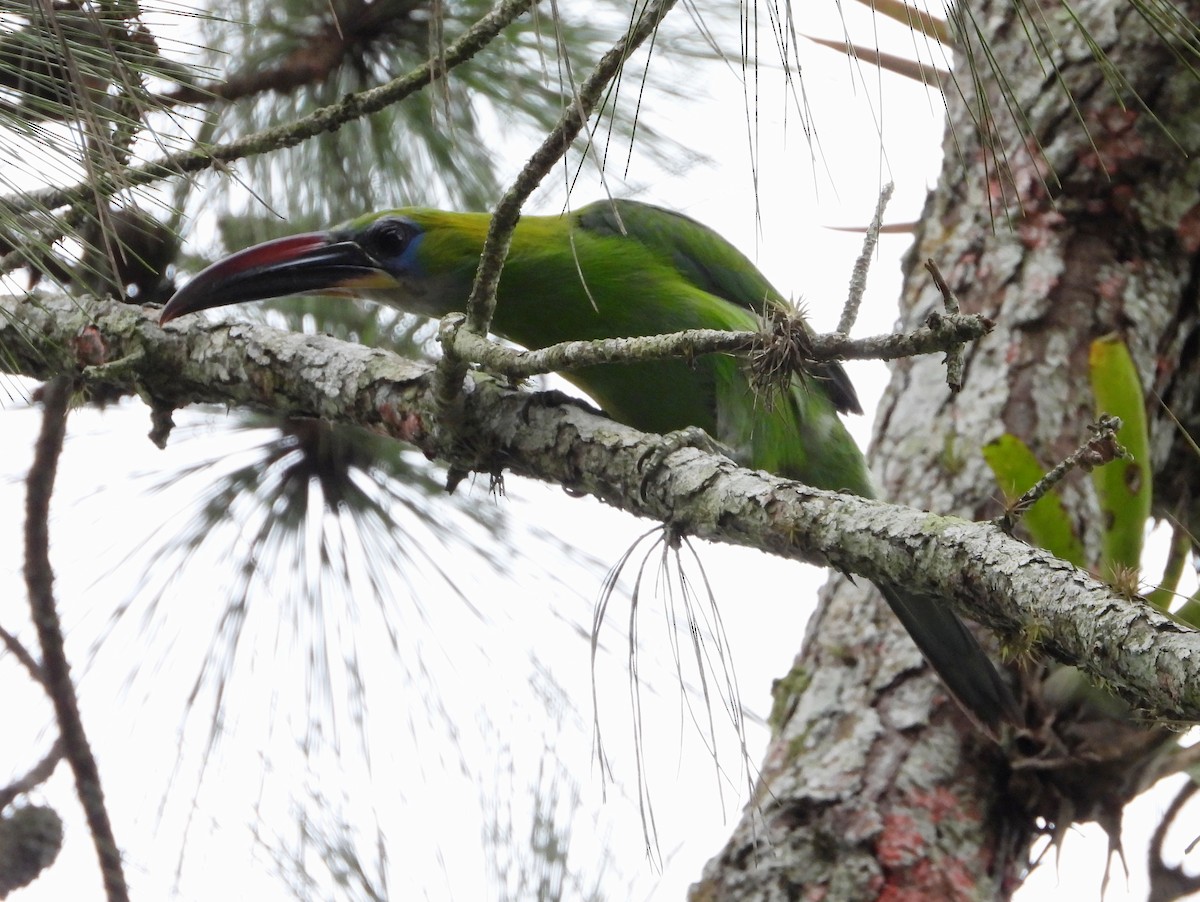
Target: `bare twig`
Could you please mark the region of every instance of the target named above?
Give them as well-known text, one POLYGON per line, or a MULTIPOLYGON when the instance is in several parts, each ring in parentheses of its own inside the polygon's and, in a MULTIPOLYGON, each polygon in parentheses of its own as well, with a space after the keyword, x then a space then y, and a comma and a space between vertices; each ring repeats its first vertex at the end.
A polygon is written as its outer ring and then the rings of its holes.
MULTIPOLYGON (((947 383, 952 392, 956 393, 961 390, 963 381, 965 366, 964 350, 962 344, 946 350, 947 383)), ((959 314, 961 309, 957 298, 949 287, 934 260, 928 259, 925 264, 926 268, 942 296, 946 313, 950 315, 959 314)))
POLYGON ((53 574, 48 555, 49 542, 48 525, 49 507, 64 436, 66 418, 72 387, 70 377, 59 376, 48 382, 43 393, 44 417, 27 483, 25 550, 25 574, 33 619, 42 648, 42 669, 46 690, 54 705, 65 754, 74 771, 77 791, 93 837, 109 902, 124 902, 128 895, 119 852, 105 805, 97 766, 83 727, 66 657, 62 631, 53 594, 53 574))
MULTIPOLYGON (((35 680, 42 682, 43 678, 40 666, 34 657, 16 637, 6 629, 0 626, 0 641, 17 659, 26 669, 35 680)), ((0 808, 4 807, 0 803, 0 808)))
POLYGON ((64 756, 63 740, 59 738, 54 743, 44 757, 22 777, 15 780, 7 786, 0 790, 0 810, 4 809, 16 799, 21 794, 27 793, 46 782, 64 756))
POLYGON ((1088 471, 1118 458, 1128 457, 1128 453, 1114 438, 1122 426, 1120 418, 1104 415, 1090 428, 1093 434, 1087 441, 1047 473, 1010 506, 1006 512, 995 521, 999 527, 1010 533, 1022 517, 1033 505, 1050 491, 1073 469, 1080 468, 1088 471))
POLYGON ((1200 877, 1187 874, 1181 866, 1168 864, 1163 850, 1168 830, 1177 821, 1184 806, 1200 791, 1200 787, 1191 778, 1182 785, 1155 827, 1147 853, 1150 882, 1150 901, 1155 902, 1178 899, 1196 892, 1200 887, 1200 877))
POLYGON ((926 268, 943 298, 943 302, 947 313, 956 314, 960 312, 960 305, 957 298, 949 287, 935 261, 928 259, 925 264, 926 268))

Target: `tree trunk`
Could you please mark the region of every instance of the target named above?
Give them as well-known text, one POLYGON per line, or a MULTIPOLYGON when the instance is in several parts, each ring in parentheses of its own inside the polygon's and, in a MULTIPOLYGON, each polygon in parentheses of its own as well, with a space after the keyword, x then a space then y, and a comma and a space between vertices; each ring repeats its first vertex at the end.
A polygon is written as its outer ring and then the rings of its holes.
MULTIPOLYGON (((943 304, 922 263, 932 258, 967 311, 995 319, 997 330, 967 350, 965 388, 952 397, 939 356, 899 361, 877 419, 873 459, 884 497, 938 512, 985 519, 1001 513, 1000 492, 979 450, 1005 431, 1024 439, 1047 469, 1084 441, 1094 416, 1088 366, 1089 344, 1097 337, 1116 332, 1129 346, 1146 389, 1158 511, 1186 515, 1200 467, 1152 389, 1193 434, 1200 428, 1197 284, 1200 278, 1200 91, 1195 48, 1167 40, 1126 0, 1090 0, 1072 8, 1113 66, 1102 66, 1064 5, 986 0, 958 11, 956 85, 949 93, 944 172, 929 199, 905 268, 901 316, 909 329, 943 304)), ((1090 732, 1077 715, 1054 709, 1037 690, 1045 670, 1026 666, 1019 687, 1030 729, 998 746, 969 726, 868 584, 834 578, 791 675, 776 685, 776 721, 758 792, 725 849, 709 863, 692 899, 962 899, 1006 897, 1021 880, 1038 819, 1060 832, 1073 820, 1115 818, 1122 804, 1158 773, 1152 760, 1169 736, 1121 720, 1090 732), (1061 768, 1034 767, 1050 755, 1061 768)), ((1076 473, 1059 490, 1089 554, 1094 560, 1102 525, 1090 480, 1076 473)), ((1200 1, 1173 8, 1183 22, 1200 22, 1200 1)))

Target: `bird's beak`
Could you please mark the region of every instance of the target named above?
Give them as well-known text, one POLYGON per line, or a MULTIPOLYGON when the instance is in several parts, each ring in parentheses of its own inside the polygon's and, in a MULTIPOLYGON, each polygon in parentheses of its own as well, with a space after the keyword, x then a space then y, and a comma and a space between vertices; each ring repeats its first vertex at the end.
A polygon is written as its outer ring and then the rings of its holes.
POLYGON ((355 242, 328 232, 318 232, 297 235, 266 242, 243 250, 213 264, 192 279, 169 300, 159 317, 161 325, 182 315, 216 307, 301 293, 351 294, 370 289, 395 287, 396 281, 355 242))

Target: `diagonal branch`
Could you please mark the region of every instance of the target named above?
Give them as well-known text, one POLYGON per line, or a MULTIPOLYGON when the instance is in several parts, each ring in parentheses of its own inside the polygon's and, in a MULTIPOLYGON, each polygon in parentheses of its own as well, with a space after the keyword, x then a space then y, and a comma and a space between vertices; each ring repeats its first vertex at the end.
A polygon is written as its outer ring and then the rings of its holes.
POLYGON ((48 383, 43 392, 44 418, 27 481, 25 553, 25 574, 33 620, 41 644, 43 685, 54 704, 64 754, 74 771, 77 793, 86 816, 98 857, 108 899, 113 902, 129 899, 119 851, 105 804, 97 765, 83 726, 65 652, 64 641, 53 593, 53 574, 49 559, 49 505, 62 446, 67 413, 72 391, 72 380, 66 376, 57 376, 48 383))
MULTIPOLYGON (((82 311, 73 300, 33 303, 0 299, 0 359, 10 370, 43 377, 53 368, 2 324, 20 320, 25 331, 63 349, 85 325, 98 331, 113 363, 84 369, 81 376, 137 391, 167 406, 206 402, 354 423, 388 433, 462 469, 490 473, 506 470, 593 495, 612 506, 671 525, 682 533, 825 565, 938 598, 1003 634, 1011 644, 1037 647, 1103 681, 1152 717, 1182 721, 1200 721, 1200 633, 1116 592, 1087 573, 1007 535, 994 526, 825 491, 739 467, 727 459, 676 446, 593 414, 559 396, 506 390, 485 378, 476 379, 461 403, 462 423, 470 442, 442 441, 431 369, 378 349, 258 326, 203 323, 163 329, 143 309, 105 301, 82 311), (646 468, 647 459, 664 465, 646 468)), ((71 364, 64 351, 57 366, 71 364)))
MULTIPOLYGON (((418 0, 351 0, 336 7, 330 6, 315 28, 292 35, 294 46, 283 59, 269 66, 257 60, 248 63, 221 80, 202 83, 183 82, 154 99, 162 105, 201 105, 217 101, 230 102, 270 92, 287 94, 301 87, 323 81, 372 45, 398 34, 416 41, 418 32, 428 32, 428 24, 416 20, 414 13, 429 10, 418 0)), ((443 12, 435 8, 431 13, 435 16, 443 12)))

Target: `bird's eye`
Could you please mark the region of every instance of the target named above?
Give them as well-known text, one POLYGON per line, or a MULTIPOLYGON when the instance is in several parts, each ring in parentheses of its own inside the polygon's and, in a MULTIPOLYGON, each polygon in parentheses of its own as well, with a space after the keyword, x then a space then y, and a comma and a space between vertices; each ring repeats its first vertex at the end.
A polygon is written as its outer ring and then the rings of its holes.
POLYGON ((415 226, 403 220, 387 218, 377 221, 370 229, 367 236, 369 249, 377 256, 382 259, 398 257, 404 253, 416 232, 415 226))

